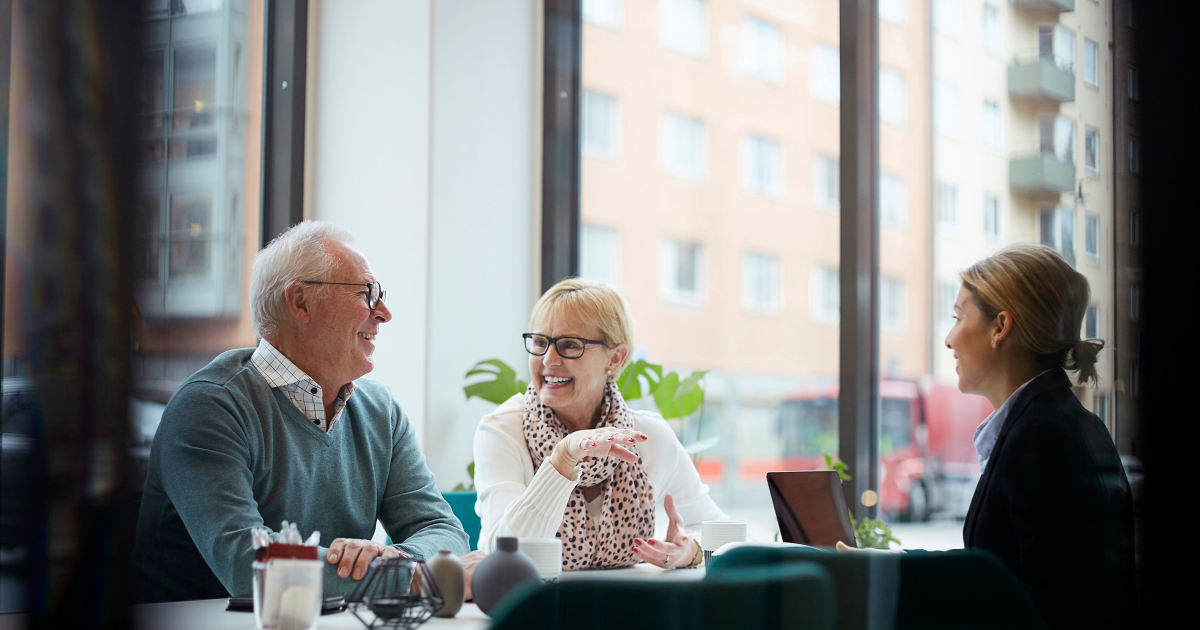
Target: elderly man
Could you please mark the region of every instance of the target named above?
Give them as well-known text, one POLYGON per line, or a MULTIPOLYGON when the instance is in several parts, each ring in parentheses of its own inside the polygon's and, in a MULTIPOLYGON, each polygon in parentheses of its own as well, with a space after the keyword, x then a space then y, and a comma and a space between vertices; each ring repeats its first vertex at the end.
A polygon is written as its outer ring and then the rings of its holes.
POLYGON ((409 421, 384 384, 359 378, 373 369, 374 341, 380 325, 391 319, 383 293, 363 255, 350 246, 351 234, 328 223, 306 222, 291 228, 258 254, 253 267, 250 291, 253 325, 261 340, 258 347, 228 351, 188 379, 170 400, 153 443, 133 556, 140 601, 152 602, 251 594, 251 528, 265 526, 275 531, 285 519, 298 524, 303 535, 319 529, 326 566, 324 592, 329 595, 349 593, 375 557, 430 556, 442 548, 461 555, 468 551, 467 535, 436 488, 409 421), (378 519, 396 545, 388 547, 370 541, 378 519))

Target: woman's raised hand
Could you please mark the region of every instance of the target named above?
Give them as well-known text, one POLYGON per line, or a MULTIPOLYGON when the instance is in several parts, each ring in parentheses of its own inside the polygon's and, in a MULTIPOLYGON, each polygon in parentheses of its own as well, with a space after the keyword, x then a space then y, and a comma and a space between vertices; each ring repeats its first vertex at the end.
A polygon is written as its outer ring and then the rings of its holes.
POLYGON ((698 543, 684 534, 683 522, 676 508, 671 493, 664 495, 664 507, 670 522, 664 541, 634 538, 634 556, 654 566, 666 569, 672 569, 689 566, 696 556, 698 543))
POLYGON ((627 462, 637 462, 637 455, 625 447, 646 441, 650 438, 643 433, 634 430, 605 427, 591 430, 577 431, 569 434, 555 446, 550 458, 551 463, 565 478, 574 479, 574 469, 578 462, 587 457, 599 458, 612 456, 627 462))

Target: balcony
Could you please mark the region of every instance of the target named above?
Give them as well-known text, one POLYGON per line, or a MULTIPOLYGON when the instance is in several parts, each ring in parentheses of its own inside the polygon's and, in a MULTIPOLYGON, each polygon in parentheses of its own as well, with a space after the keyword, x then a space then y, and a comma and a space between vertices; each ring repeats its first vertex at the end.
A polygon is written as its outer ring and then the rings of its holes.
POLYGON ((1073 162, 1062 160, 1048 151, 1031 156, 1014 157, 1010 161, 1009 179, 1010 189, 1014 192, 1040 196, 1050 196, 1074 190, 1076 179, 1076 168, 1073 162))
POLYGON ((1013 4, 1018 8, 1032 13, 1047 14, 1058 14, 1064 12, 1074 11, 1075 5, 1075 0, 1012 0, 1013 4))
POLYGON ((1050 57, 1039 57, 1028 60, 1016 60, 1008 69, 1008 89, 1010 97, 1058 103, 1075 101, 1075 78, 1072 72, 1058 65, 1050 57))

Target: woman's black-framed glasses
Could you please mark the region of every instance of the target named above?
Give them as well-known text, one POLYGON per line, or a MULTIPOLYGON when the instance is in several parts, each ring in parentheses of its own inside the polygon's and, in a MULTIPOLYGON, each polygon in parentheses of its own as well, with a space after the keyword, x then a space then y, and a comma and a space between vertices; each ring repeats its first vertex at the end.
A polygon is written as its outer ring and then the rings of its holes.
POLYGON ((605 342, 569 336, 557 337, 548 337, 544 335, 533 333, 522 334, 527 352, 536 356, 544 356, 552 344, 556 347, 557 354, 565 359, 573 359, 582 357, 587 346, 592 344, 607 345, 605 342))
POLYGON ((312 281, 301 281, 306 284, 329 285, 339 285, 361 287, 367 288, 367 305, 372 310, 376 310, 379 302, 385 300, 385 292, 378 281, 369 284, 359 283, 346 283, 334 282, 312 281))

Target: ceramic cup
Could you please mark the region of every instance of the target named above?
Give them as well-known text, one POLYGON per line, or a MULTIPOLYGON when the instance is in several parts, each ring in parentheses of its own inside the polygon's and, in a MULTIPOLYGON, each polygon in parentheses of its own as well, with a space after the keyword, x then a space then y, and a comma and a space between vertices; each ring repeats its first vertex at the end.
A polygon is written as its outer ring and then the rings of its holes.
POLYGON ((541 579, 547 581, 557 579, 562 572, 562 541, 557 538, 523 538, 518 539, 520 550, 530 557, 537 566, 541 579))
POLYGON ((713 553, 726 544, 737 542, 746 542, 747 528, 745 523, 737 522, 707 521, 701 523, 701 544, 704 554, 705 565, 709 565, 713 553))

